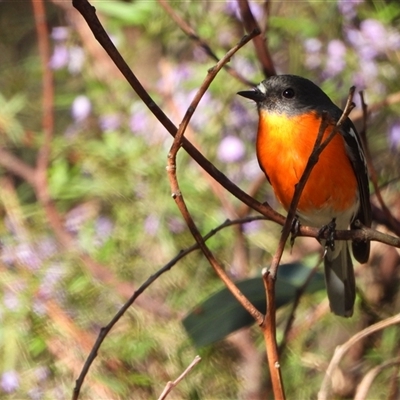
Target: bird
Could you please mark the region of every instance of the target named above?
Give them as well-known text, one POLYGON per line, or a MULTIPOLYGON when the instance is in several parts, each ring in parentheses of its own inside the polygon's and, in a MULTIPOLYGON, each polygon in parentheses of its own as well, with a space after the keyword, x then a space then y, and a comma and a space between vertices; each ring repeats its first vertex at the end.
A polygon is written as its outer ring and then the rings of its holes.
MULTIPOLYGON (((294 75, 276 75, 268 78, 251 90, 237 92, 241 96, 253 100, 257 106, 259 119, 256 143, 256 152, 259 164, 271 185, 278 200, 287 211, 290 206, 296 185, 300 180, 313 149, 324 116, 328 115, 330 121, 323 134, 323 140, 327 137, 341 117, 343 112, 328 96, 321 88, 308 79, 294 75)), ((323 231, 327 227, 340 230, 353 229, 357 219, 366 227, 371 227, 371 211, 368 172, 366 161, 360 137, 352 121, 346 117, 333 138, 319 156, 303 189, 296 211, 296 218, 300 224, 319 228, 323 231)), ((329 244, 323 240, 319 240, 325 248, 324 263, 325 279, 330 308, 334 314, 344 317, 353 316, 356 289, 353 265, 347 241, 337 241, 329 244)), ((366 263, 369 257, 370 245, 369 241, 352 241, 352 251, 356 260, 361 263, 366 263)))

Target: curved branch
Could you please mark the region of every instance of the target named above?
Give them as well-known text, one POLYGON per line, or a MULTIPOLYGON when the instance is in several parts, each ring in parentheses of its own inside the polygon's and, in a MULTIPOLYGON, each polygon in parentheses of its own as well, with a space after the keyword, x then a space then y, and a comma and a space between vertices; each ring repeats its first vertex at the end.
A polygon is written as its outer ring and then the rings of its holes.
POLYGON ((372 325, 359 332, 353 336, 346 342, 342 345, 337 347, 326 371, 325 376, 318 394, 318 400, 327 400, 331 398, 330 393, 330 382, 333 375, 334 371, 338 366, 343 357, 350 348, 357 342, 363 338, 387 327, 400 323, 400 314, 396 315, 379 322, 372 325))

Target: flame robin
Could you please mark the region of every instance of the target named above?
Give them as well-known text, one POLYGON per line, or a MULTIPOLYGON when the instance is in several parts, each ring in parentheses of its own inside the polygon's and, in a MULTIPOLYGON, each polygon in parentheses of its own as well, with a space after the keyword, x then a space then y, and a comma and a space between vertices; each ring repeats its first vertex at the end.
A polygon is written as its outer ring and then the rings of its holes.
MULTIPOLYGON (((294 192, 295 186, 300 179, 313 149, 321 125, 323 112, 327 112, 332 120, 337 122, 343 113, 317 85, 307 79, 292 75, 281 75, 272 77, 260 83, 254 90, 237 93, 256 102, 259 115, 259 121, 256 148, 259 163, 281 204, 288 211, 294 192)), ((342 230, 355 227, 353 222, 357 219, 367 227, 371 227, 371 210, 369 193, 367 168, 359 136, 352 122, 347 118, 340 127, 337 134, 322 152, 305 185, 297 207, 296 215, 300 223, 314 227, 328 226, 334 222, 337 229, 342 230)), ((355 298, 355 281, 352 261, 347 241, 337 241, 333 246, 327 246, 324 262, 326 284, 331 311, 338 315, 346 317, 352 316, 355 298)), ((362 264, 368 261, 370 249, 369 242, 354 242, 352 246, 354 258, 362 264)), ((323 139, 337 126, 333 122, 325 129, 323 139)))

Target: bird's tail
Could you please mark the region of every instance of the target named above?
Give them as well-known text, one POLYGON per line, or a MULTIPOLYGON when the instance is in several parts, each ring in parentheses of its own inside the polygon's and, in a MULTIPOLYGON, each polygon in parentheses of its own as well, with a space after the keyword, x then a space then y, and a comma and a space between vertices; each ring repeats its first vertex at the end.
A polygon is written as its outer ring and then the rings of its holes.
POLYGON ((352 316, 355 299, 355 280, 353 266, 347 242, 345 241, 335 241, 335 250, 328 249, 324 261, 326 286, 331 310, 334 314, 346 317, 352 316))

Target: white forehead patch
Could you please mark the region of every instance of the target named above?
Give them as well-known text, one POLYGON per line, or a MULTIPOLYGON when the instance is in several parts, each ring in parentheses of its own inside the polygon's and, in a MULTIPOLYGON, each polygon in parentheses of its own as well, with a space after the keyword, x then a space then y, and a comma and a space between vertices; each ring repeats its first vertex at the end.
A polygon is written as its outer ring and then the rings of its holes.
POLYGON ((266 88, 264 84, 263 83, 262 81, 258 86, 257 84, 257 88, 261 93, 266 94, 267 90, 266 92, 266 88))

